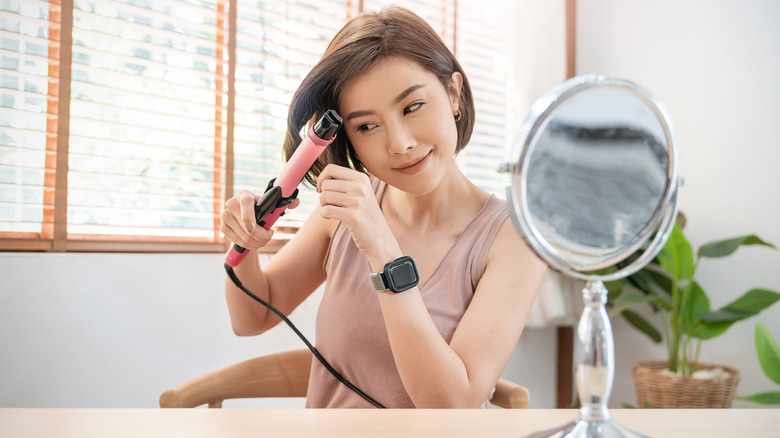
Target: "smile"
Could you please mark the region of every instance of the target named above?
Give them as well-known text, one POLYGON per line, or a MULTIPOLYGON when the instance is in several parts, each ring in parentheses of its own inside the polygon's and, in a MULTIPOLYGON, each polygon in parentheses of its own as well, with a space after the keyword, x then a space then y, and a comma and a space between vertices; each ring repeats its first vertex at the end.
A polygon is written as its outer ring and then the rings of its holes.
POLYGON ((431 153, 430 150, 427 154, 422 157, 412 160, 401 165, 393 169, 401 173, 407 175, 415 174, 423 170, 427 165, 430 160, 431 153))

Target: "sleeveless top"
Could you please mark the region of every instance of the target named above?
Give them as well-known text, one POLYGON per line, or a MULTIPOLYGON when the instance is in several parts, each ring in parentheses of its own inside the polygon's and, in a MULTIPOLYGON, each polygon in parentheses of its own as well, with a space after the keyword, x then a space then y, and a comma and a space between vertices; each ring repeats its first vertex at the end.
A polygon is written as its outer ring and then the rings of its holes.
MULTIPOLYGON (((323 265, 327 281, 316 319, 316 348, 332 367, 359 389, 384 406, 390 408, 414 408, 413 404, 402 383, 393 358, 377 294, 368 278, 371 268, 367 259, 354 243, 347 227, 340 222, 333 235, 323 265)), ((491 195, 477 215, 462 232, 429 279, 418 286, 427 309, 444 340, 449 343, 459 322, 467 308, 485 268, 488 251, 500 227, 508 216, 505 202, 491 195)), ((306 408, 372 408, 370 404, 332 376, 315 357, 312 361, 306 404, 306 408)), ((381 201, 386 186, 384 182, 372 177, 372 182, 377 198, 381 201)), ((487 400, 481 407, 490 407, 487 400)))

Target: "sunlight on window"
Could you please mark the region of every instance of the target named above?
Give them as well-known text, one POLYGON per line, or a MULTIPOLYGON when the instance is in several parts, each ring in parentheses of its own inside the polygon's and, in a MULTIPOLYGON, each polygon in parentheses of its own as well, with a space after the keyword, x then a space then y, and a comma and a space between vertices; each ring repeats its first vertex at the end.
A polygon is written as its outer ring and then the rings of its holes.
POLYGON ((215 178, 215 157, 224 154, 225 130, 215 137, 215 127, 223 125, 224 103, 222 97, 227 91, 227 82, 218 80, 225 60, 217 57, 218 48, 225 41, 218 41, 217 22, 220 17, 216 2, 154 2, 128 0, 124 1, 76 1, 74 13, 72 89, 68 193, 68 232, 78 234, 134 234, 196 236, 213 236, 215 193, 221 195, 224 177, 215 178))
MULTIPOLYGON (((73 0, 72 47, 59 45, 61 5, 43 0, 0 1, 0 232, 6 237, 28 239, 83 239, 155 241, 142 236, 220 243, 219 216, 225 203, 228 147, 233 149, 232 194, 244 189, 260 194, 283 167, 282 150, 289 104, 296 89, 321 56, 332 37, 357 10, 359 3, 340 0, 236 0, 234 109, 228 109, 229 55, 228 0, 73 0), (56 207, 67 211, 67 233, 54 225, 55 187, 66 179, 57 178, 57 148, 67 147, 67 199, 58 195, 56 207), (60 95, 60 55, 71 58, 69 114, 59 115, 68 98, 60 95), (69 128, 69 138, 57 138, 62 126, 69 128), (228 145, 228 126, 232 126, 232 143, 228 145)), ((459 59, 470 79, 478 116, 470 144, 456 160, 467 176, 486 190, 502 195, 506 181, 495 170, 507 154, 513 113, 509 44, 501 4, 471 0, 364 0, 364 11, 375 11, 391 5, 405 6, 427 20, 459 59)), ((279 220, 275 237, 283 240, 292 236, 317 203, 316 192, 301 186, 301 206, 279 220)))
POLYGON ((38 3, 2 2, 0 20, 0 68, 2 72, 0 79, 0 179, 0 228, 20 232, 40 232, 43 213, 44 174, 43 170, 46 157, 48 49, 48 10, 46 5, 38 3))

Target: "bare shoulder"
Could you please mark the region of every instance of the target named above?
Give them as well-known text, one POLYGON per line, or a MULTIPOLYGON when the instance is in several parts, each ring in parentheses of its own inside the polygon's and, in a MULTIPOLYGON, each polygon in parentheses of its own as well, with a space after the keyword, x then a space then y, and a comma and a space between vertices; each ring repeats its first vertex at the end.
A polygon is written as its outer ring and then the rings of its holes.
POLYGON ((516 229, 510 217, 508 217, 503 222, 489 250, 487 260, 487 270, 498 269, 518 274, 525 274, 532 273, 540 276, 546 269, 546 265, 527 244, 516 229))

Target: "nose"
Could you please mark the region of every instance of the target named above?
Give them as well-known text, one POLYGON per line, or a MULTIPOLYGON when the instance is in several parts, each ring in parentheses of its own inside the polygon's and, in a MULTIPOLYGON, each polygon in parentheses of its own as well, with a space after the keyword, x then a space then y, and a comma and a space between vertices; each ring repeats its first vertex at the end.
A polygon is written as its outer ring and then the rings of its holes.
POLYGON ((409 126, 403 123, 396 123, 388 131, 388 151, 391 155, 398 154, 403 154, 412 149, 416 146, 416 140, 409 126))

